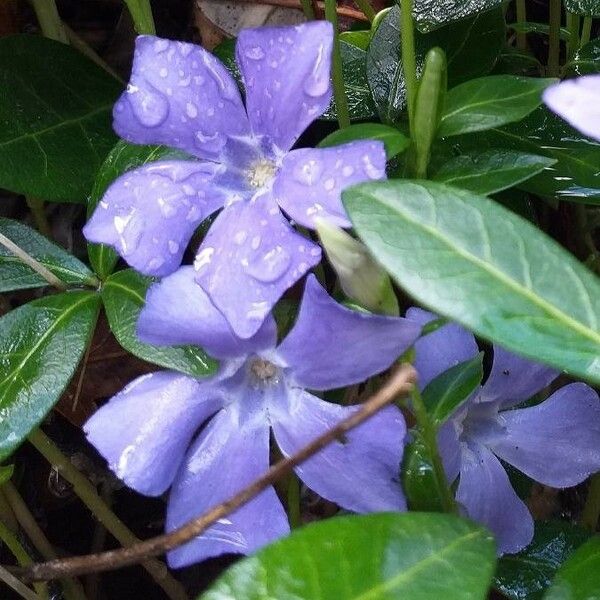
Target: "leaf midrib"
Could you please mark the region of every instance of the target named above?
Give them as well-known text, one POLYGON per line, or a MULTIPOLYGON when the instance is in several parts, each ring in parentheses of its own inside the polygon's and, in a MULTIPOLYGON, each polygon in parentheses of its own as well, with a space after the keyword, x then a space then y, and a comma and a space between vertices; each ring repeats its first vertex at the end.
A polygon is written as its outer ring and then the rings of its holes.
MULTIPOLYGON (((93 274, 91 271, 85 272, 72 270, 71 268, 56 264, 40 258, 36 258, 40 263, 56 274, 62 274, 68 276, 72 279, 82 282, 89 281, 93 274)), ((42 277, 37 274, 17 257, 0 254, 0 265, 9 263, 22 266, 31 272, 27 275, 35 275, 40 278, 41 281, 45 281, 42 277)))

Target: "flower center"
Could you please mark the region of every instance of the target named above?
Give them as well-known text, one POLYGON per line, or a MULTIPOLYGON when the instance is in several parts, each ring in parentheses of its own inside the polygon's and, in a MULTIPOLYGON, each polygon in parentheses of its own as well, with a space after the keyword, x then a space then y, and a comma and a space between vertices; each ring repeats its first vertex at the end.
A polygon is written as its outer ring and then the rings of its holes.
POLYGON ((255 188, 261 188, 267 185, 274 176, 277 170, 276 166, 273 162, 263 158, 258 161, 251 166, 250 167, 247 172, 247 178, 250 185, 255 188))
POLYGON ((272 363, 262 358, 258 357, 250 360, 248 372, 255 385, 262 387, 279 383, 279 378, 280 372, 278 367, 272 363))

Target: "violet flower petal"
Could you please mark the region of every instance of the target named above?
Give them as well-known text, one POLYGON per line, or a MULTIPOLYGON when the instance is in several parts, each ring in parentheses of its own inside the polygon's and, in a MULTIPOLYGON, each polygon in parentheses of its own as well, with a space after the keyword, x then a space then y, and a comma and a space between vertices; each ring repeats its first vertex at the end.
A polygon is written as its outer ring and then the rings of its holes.
POLYGON ((250 127, 237 85, 227 70, 213 55, 197 45, 143 35, 136 39, 133 67, 128 87, 115 105, 113 112, 115 131, 123 138, 136 144, 162 144, 183 150, 200 158, 213 159, 219 158, 229 136, 244 136, 250 134, 250 127))
POLYGON ((197 273, 196 280, 208 294, 215 305, 226 317, 236 335, 245 338, 253 336, 282 294, 320 260, 321 250, 317 245, 295 232, 281 214, 277 206, 270 196, 264 195, 247 202, 238 202, 226 207, 215 221, 199 249, 195 263, 197 273))
MULTIPOLYGON (((201 433, 190 449, 173 485, 168 503, 166 527, 167 531, 173 530, 232 496, 265 472, 269 466, 269 428, 266 416, 259 408, 254 415, 241 416, 234 405, 220 411, 201 433)), ((269 487, 250 502, 218 522, 192 541, 168 553, 168 562, 171 567, 178 568, 224 553, 237 553, 248 554, 288 533, 289 526, 285 512, 273 488, 269 487)), ((258 398, 244 398, 239 401, 249 404, 260 402, 258 398)))
POLYGON ((530 398, 550 384, 560 373, 546 365, 529 360, 512 353, 499 346, 493 345, 494 352, 492 368, 488 377, 479 394, 479 401, 500 401, 502 407, 506 408, 517 405, 530 398))
POLYGON ((453 482, 459 474, 460 470, 461 456, 461 446, 454 422, 451 418, 441 426, 438 432, 437 439, 438 450, 442 461, 447 479, 449 483, 453 482))
MULTIPOLYGON (((296 468, 297 474, 307 486, 323 497, 349 510, 360 512, 395 510, 406 510, 406 504, 399 481, 399 471, 402 458, 406 426, 401 412, 396 407, 387 407, 346 435, 344 440, 334 442, 296 468)), ((344 407, 321 400, 303 390, 295 388, 289 389, 280 398, 274 398, 269 410, 275 437, 278 445, 284 455, 292 455, 314 438, 328 430, 357 410, 356 406, 344 407)))
POLYGON ((532 541, 534 530, 533 520, 525 504, 517 495, 511 485, 507 474, 497 458, 486 448, 479 444, 473 443, 463 448, 459 485, 457 490, 456 499, 465 507, 470 518, 488 527, 495 536, 499 553, 516 553, 532 541))
POLYGON ((207 380, 204 384, 178 373, 163 371, 142 376, 133 381, 94 414, 83 427, 88 440, 107 461, 110 468, 131 488, 142 494, 155 497, 161 494, 171 485, 193 435, 203 422, 222 405, 222 393, 207 380))
POLYGON ((163 161, 149 164, 128 172, 113 182, 82 231, 88 241, 110 245, 133 267, 145 274, 152 275, 167 275, 179 266, 186 247, 196 227, 208 216, 223 205, 227 194, 213 185, 219 176, 215 164, 193 161, 163 161))
POLYGON ((332 94, 330 77, 333 31, 331 24, 325 21, 315 21, 294 27, 244 29, 239 33, 236 50, 237 61, 245 84, 247 110, 253 133, 257 135, 267 135, 283 151, 289 150, 303 131, 328 108, 332 94))
POLYGON ((420 331, 419 325, 406 319, 358 312, 342 306, 333 300, 319 284, 312 274, 307 279, 299 313, 295 325, 277 349, 277 353, 288 368, 289 377, 298 386, 316 390, 324 390, 347 386, 361 381, 386 369, 413 344, 420 331))
POLYGON ((284 157, 281 168, 274 180, 273 193, 277 202, 292 219, 301 225, 314 228, 314 217, 322 217, 341 227, 350 227, 351 225, 341 201, 341 192, 346 188, 360 182, 385 178, 386 153, 383 143, 375 141, 360 141, 329 148, 305 148, 292 151, 284 157))
POLYGON ((490 449, 501 458, 540 483, 559 488, 576 485, 593 473, 600 471, 600 399, 593 389, 582 383, 573 383, 560 389, 543 402, 533 407, 500 412, 501 423, 506 427, 505 435, 496 437, 490 449))
MULTIPOLYGON (((434 378, 455 365, 473 358, 477 355, 479 351, 474 336, 461 326, 455 323, 449 323, 418 339, 415 344, 415 359, 413 363, 419 375, 418 383, 420 388, 424 389, 434 378)), ((406 318, 422 326, 437 319, 437 315, 413 306, 406 312, 406 318)))
POLYGON ((600 141, 600 75, 595 74, 563 81, 546 89, 543 95, 543 99, 547 106, 574 127, 586 135, 600 141))
POLYGON ((273 348, 278 340, 275 320, 269 314, 257 333, 251 338, 244 340, 235 335, 222 313, 216 309, 204 291, 195 281, 195 272, 192 266, 185 266, 149 288, 146 297, 146 303, 139 316, 137 324, 137 333, 141 341, 152 344, 169 346, 185 344, 192 344, 200 346, 216 359, 236 358, 258 351, 273 348))

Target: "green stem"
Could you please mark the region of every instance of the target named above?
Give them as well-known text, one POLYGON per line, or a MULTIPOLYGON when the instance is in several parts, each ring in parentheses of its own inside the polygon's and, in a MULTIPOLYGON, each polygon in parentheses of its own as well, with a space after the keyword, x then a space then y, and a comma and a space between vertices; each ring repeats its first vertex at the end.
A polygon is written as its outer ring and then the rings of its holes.
MULTIPOLYGON (((516 0, 516 19, 518 23, 526 22, 527 18, 526 11, 526 0, 516 0)), ((517 32, 516 38, 516 42, 517 48, 521 50, 525 50, 527 46, 527 40, 525 32, 517 32)))
POLYGON ((332 77, 337 117, 340 129, 350 126, 350 118, 342 68, 342 63, 339 37, 336 0, 325 0, 325 18, 332 24, 334 32, 334 38, 332 68, 332 77))
POLYGON ((31 590, 4 567, 0 566, 0 581, 2 581, 8 586, 16 592, 19 596, 25 600, 42 600, 42 598, 31 590))
POLYGON ((156 33, 155 25, 151 7, 150 0, 124 0, 132 17, 135 31, 139 34, 146 34, 155 35, 156 33))
MULTIPOLYGON (((1 491, 12 510, 21 527, 31 541, 33 545, 45 560, 50 560, 58 558, 57 554, 26 505, 15 486, 9 481, 2 486, 1 491)), ((61 580, 66 600, 86 600, 82 587, 75 580, 66 578, 61 580)))
POLYGON ((416 54, 415 49, 414 26, 412 13, 413 9, 413 0, 401 0, 400 4, 401 12, 401 41, 402 63, 406 88, 407 106, 410 132, 412 138, 414 126, 414 107, 416 98, 418 83, 416 67, 416 54))
POLYGON ((371 23, 375 20, 376 12, 368 0, 355 0, 356 4, 371 23))
POLYGON ((298 477, 292 472, 288 478, 287 495, 288 518, 289 520, 291 529, 295 529, 301 526, 300 494, 300 483, 298 477))
POLYGON ((37 229, 41 234, 50 239, 52 239, 51 227, 50 227, 44 208, 44 201, 40 199, 28 196, 26 196, 26 202, 32 214, 37 229))
POLYGON ((551 77, 558 77, 560 72, 560 33, 562 13, 562 4, 561 0, 549 0, 549 46, 547 66, 547 75, 551 77))
POLYGON ((32 5, 42 32, 44 36, 68 45, 68 39, 58 12, 55 0, 31 0, 32 5))
POLYGON ((456 504, 446 478, 445 472, 443 466, 437 446, 437 430, 430 418, 418 388, 414 386, 411 392, 412 405, 415 417, 421 433, 423 441, 431 462, 442 506, 445 511, 451 513, 456 513, 457 509, 456 504))
MULTIPOLYGON (((40 429, 36 429, 30 433, 28 440, 46 459, 49 463, 56 467, 62 476, 73 485, 73 491, 80 499, 105 526, 108 531, 124 546, 128 546, 138 542, 138 539, 112 511, 101 498, 94 487, 72 464, 69 460, 40 429)), ((188 596, 179 582, 169 574, 165 565, 156 559, 149 559, 142 563, 144 567, 171 600, 187 600, 188 596)))
POLYGON ((579 47, 581 47, 589 42, 591 37, 591 33, 593 18, 589 16, 585 16, 583 19, 583 23, 579 47))
POLYGON ((600 472, 591 477, 586 501, 582 513, 581 520, 581 524, 588 529, 592 531, 596 531, 600 515, 600 472))
POLYGON ((569 33, 569 38, 567 42, 567 60, 570 60, 573 55, 579 46, 580 17, 572 13, 568 12, 566 14, 566 22, 569 33))
POLYGON ((311 0, 301 0, 302 9, 304 13, 304 14, 308 20, 314 20, 316 17, 313 6, 311 0))

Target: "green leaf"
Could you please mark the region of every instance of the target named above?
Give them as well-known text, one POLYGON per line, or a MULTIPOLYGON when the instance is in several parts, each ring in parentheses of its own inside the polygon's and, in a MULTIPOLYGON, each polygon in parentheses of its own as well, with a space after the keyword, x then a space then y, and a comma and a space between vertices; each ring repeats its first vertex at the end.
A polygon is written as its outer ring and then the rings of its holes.
POLYGON ((0 420, 0 459, 6 458, 44 418, 60 397, 74 373, 92 335, 100 303, 98 294, 90 291, 72 291, 35 300, 12 311, 0 318, 0 409, 2 416, 0 420))
MULTIPOLYGON (((437 46, 444 50, 447 57, 448 81, 449 85, 457 85, 472 78, 484 75, 492 69, 504 44, 505 34, 505 26, 502 10, 498 8, 440 29, 428 34, 416 34, 415 38, 417 65, 419 76, 423 68, 425 55, 430 48, 437 46)), ((396 4, 383 17, 379 26, 374 33, 367 54, 367 79, 381 120, 386 123, 393 124, 399 121, 406 102, 406 92, 401 60, 401 41, 399 8, 396 4)))
MULTIPOLYGON (((109 186, 113 181, 126 172, 143 165, 165 159, 176 158, 184 159, 189 157, 184 153, 162 145, 133 145, 121 139, 112 149, 97 173, 88 203, 87 213, 89 218, 93 212, 109 186)), ((111 274, 119 258, 117 253, 109 246, 102 244, 88 244, 88 254, 92 267, 98 276, 103 280, 111 274)))
POLYGON ((600 204, 600 144, 582 135, 560 118, 542 106, 520 122, 473 135, 467 135, 451 139, 452 147, 461 153, 501 148, 511 150, 541 155, 556 159, 557 163, 519 185, 522 189, 547 198, 594 204, 600 204))
POLYGON ((3 125, 0 131, 0 186, 14 192, 57 202, 83 202, 91 188, 95 173, 116 140, 111 121, 112 108, 122 86, 97 65, 69 46, 40 36, 17 35, 0 38, 0 121, 3 125))
POLYGON ((0 465, 0 486, 7 482, 12 478, 14 471, 14 465, 0 465))
POLYGON ((389 600, 403 598, 414 600, 429 600, 442 597, 446 600, 484 600, 496 561, 492 536, 475 524, 451 515, 408 513, 381 513, 372 515, 339 517, 312 524, 297 530, 289 536, 240 561, 226 571, 199 600, 313 600, 317 598, 336 600, 389 600))
POLYGON ((430 416, 435 425, 439 427, 466 401, 479 386, 483 378, 483 353, 479 353, 475 358, 458 364, 445 371, 431 381, 423 391, 423 400, 430 416))
POLYGON ((544 79, 505 75, 493 75, 468 81, 450 90, 447 94, 445 108, 438 131, 438 137, 445 137, 490 129, 523 119, 541 104, 543 90, 558 80, 548 78, 544 79))
POLYGON ((564 4, 567 11, 580 15, 596 17, 600 17, 600 0, 565 0, 564 4))
POLYGON ((506 596, 515 600, 540 600, 545 589, 549 586, 554 575, 563 562, 583 543, 590 537, 589 533, 568 522, 553 521, 549 522, 536 522, 534 537, 530 545, 517 554, 505 555, 499 559, 495 577, 495 586, 506 596))
POLYGON ((551 587, 544 596, 544 600, 597 600, 599 596, 600 584, 600 536, 596 535, 579 547, 559 569, 551 587))
POLYGON ((356 185, 343 193, 343 200, 357 232, 376 258, 405 290, 427 307, 441 315, 456 320, 476 333, 517 353, 554 366, 593 382, 600 383, 600 331, 600 280, 553 240, 531 224, 488 198, 435 182, 396 180, 356 185))
POLYGON ((122 347, 136 356, 146 361, 196 377, 205 377, 212 374, 216 369, 216 362, 211 358, 200 348, 193 346, 159 347, 143 343, 138 340, 136 333, 136 326, 139 314, 144 305, 146 292, 153 280, 138 273, 132 269, 128 269, 112 274, 106 281, 102 290, 102 298, 111 330, 122 347))
POLYGON ((565 67, 568 73, 581 76, 583 75, 600 73, 600 38, 596 38, 583 46, 575 53, 571 61, 565 67))
MULTIPOLYGON (((517 22, 506 25, 508 28, 518 33, 535 33, 543 35, 550 35, 550 27, 548 23, 529 22, 525 21, 523 22, 517 22)), ((560 28, 560 39, 566 41, 570 41, 571 33, 567 28, 560 28)))
POLYGON ((415 0, 413 10, 413 16, 418 30, 424 33, 431 31, 447 24, 455 22, 492 9, 501 5, 502 0, 446 0, 441 9, 439 0, 415 0))
POLYGON ((429 458, 429 453, 423 441, 419 431, 413 431, 413 439, 405 446, 401 471, 402 485, 410 511, 445 512, 441 499, 441 495, 433 468, 429 458))
POLYGON ((340 33, 339 37, 341 41, 348 43, 366 51, 370 42, 371 36, 371 30, 357 30, 355 31, 345 31, 340 33))
POLYGON ((480 152, 475 151, 460 155, 447 161, 432 175, 432 179, 480 194, 488 195, 514 186, 541 172, 555 164, 557 160, 548 157, 507 150, 496 149, 480 152))
MULTIPOLYGON (((87 266, 66 251, 26 225, 10 219, 0 218, 0 232, 56 275, 64 283, 72 285, 95 285, 94 276, 87 266)), ((42 287, 48 286, 48 282, 3 246, 0 245, 0 292, 20 289, 42 287)))
POLYGON ((410 140, 405 135, 395 128, 387 125, 375 123, 360 123, 341 129, 335 131, 324 138, 318 145, 318 147, 330 147, 355 141, 369 139, 378 140, 384 143, 387 157, 388 160, 406 150, 410 144, 410 140))

